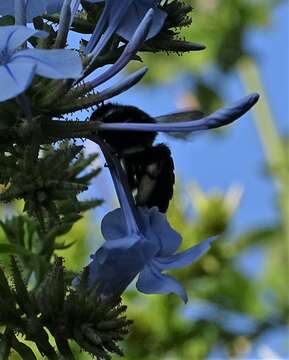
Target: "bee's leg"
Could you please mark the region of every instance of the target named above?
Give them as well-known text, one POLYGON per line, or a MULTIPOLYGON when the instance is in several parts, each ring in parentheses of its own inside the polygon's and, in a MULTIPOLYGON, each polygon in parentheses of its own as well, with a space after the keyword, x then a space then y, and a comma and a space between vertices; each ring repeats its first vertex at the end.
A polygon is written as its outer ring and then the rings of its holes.
POLYGON ((136 199, 136 203, 141 206, 146 206, 147 204, 150 200, 155 187, 156 186, 159 173, 159 167, 157 163, 152 163, 147 166, 142 174, 139 174, 139 179, 138 183, 136 199))

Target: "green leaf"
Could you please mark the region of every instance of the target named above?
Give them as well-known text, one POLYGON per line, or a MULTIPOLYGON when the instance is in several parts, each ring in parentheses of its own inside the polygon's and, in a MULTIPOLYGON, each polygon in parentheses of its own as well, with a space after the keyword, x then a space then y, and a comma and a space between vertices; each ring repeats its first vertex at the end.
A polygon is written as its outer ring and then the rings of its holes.
POLYGON ((23 247, 17 245, 9 244, 0 244, 0 253, 5 254, 17 255, 24 256, 30 256, 28 257, 34 256, 34 255, 23 247))
POLYGON ((74 245, 77 241, 75 240, 66 244, 64 243, 55 243, 54 245, 54 249, 57 250, 64 250, 69 248, 74 245))
POLYGON ((3 26, 14 25, 15 21, 14 17, 10 16, 4 16, 0 18, 0 26, 3 26))
POLYGON ((15 350, 21 357, 22 359, 29 360, 37 360, 37 359, 33 352, 28 346, 21 342, 17 340, 17 339, 14 335, 12 341, 12 346, 15 350))
POLYGON ((14 257, 12 255, 11 259, 12 271, 15 289, 17 297, 17 301, 22 310, 29 316, 30 315, 34 315, 35 311, 32 303, 27 289, 22 277, 20 270, 16 261, 14 257))
POLYGON ((3 360, 9 360, 9 356, 11 348, 11 337, 12 333, 10 329, 6 328, 4 335, 0 334, 0 359, 3 360))

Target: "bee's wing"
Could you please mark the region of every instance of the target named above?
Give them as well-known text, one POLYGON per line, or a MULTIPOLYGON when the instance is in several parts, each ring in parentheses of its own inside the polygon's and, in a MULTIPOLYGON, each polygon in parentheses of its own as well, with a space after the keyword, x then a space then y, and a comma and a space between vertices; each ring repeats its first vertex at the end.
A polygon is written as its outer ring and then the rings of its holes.
MULTIPOLYGON (((180 122, 198 120, 204 117, 205 116, 203 112, 198 110, 188 110, 190 111, 186 111, 174 113, 169 114, 155 117, 156 122, 159 123, 180 122)), ((176 132, 174 133, 169 133, 165 135, 167 135, 175 138, 182 139, 187 139, 190 135, 190 133, 176 132)))

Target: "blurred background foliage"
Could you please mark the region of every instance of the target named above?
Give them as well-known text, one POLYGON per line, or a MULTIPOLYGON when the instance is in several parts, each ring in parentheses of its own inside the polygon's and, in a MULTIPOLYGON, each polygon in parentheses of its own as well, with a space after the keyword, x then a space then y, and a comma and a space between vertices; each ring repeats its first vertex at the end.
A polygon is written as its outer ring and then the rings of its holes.
MULTIPOLYGON (((133 288, 129 289, 123 300, 128 306, 128 317, 134 320, 131 335, 123 345, 127 360, 174 360, 205 359, 216 346, 224 348, 228 357, 245 359, 255 341, 270 330, 287 324, 289 311, 288 299, 289 195, 289 157, 288 140, 278 134, 263 96, 262 104, 258 106, 255 115, 256 124, 266 155, 267 176, 271 177, 276 185, 276 203, 279 213, 279 218, 275 225, 269 224, 232 236, 232 221, 242 195, 242 188, 231 188, 226 194, 216 191, 205 193, 195 184, 187 185, 179 184, 169 211, 171 225, 182 233, 184 249, 209 236, 222 234, 209 253, 193 266, 175 273, 188 291, 190 302, 185 307, 175 296, 145 296, 136 292, 133 288), (263 253, 263 262, 257 261, 248 270, 241 266, 241 259, 250 251, 263 253)), ((238 68, 247 89, 252 91, 259 79, 253 59, 244 46, 244 36, 251 27, 265 26, 269 23, 274 6, 282 1, 272 0, 192 0, 187 2, 193 6, 192 26, 179 36, 191 41, 203 43, 208 47, 205 51, 180 57, 174 54, 142 55, 144 62, 150 69, 146 78, 150 83, 171 80, 181 68, 189 73, 195 104, 208 112, 222 101, 220 97, 223 75, 238 68), (206 74, 210 67, 217 70, 214 81, 208 84, 206 74)), ((87 260, 91 248, 90 237, 100 233, 92 216, 86 216, 77 223, 69 234, 60 239, 65 244, 76 240, 78 244, 58 253, 65 258, 65 265, 75 271, 80 270, 87 260)), ((268 348, 259 358, 268 359, 278 358, 268 348)), ((1 217, 10 216, 14 209, 5 209, 1 217)), ((0 232, 0 244, 6 243, 3 232, 0 232)), ((80 353, 78 359, 90 359, 88 355, 80 353)), ((5 265, 5 255, 1 256, 1 263, 5 265)), ((10 359, 19 359, 15 353, 10 359)))

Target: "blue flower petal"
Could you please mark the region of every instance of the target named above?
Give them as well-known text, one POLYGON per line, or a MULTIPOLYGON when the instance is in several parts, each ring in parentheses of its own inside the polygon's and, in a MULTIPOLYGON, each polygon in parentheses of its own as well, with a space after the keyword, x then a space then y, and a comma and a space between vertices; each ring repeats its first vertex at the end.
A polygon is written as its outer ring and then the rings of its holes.
MULTIPOLYGON (((123 0, 121 6, 119 6, 119 0, 106 0, 104 9, 98 22, 91 38, 85 50, 86 53, 93 52, 95 56, 99 54, 115 32, 129 42, 134 35, 138 27, 150 8, 154 9, 154 12, 151 23, 145 38, 146 39, 153 37, 159 33, 168 14, 157 8, 159 1, 153 0, 123 0), (102 33, 106 26, 106 22, 108 25, 103 35, 102 33)), ((91 0, 95 4, 103 1, 95 1, 91 0)))
POLYGON ((89 47, 92 51, 92 46, 93 46, 97 43, 97 44, 93 50, 94 56, 98 55, 105 46, 111 37, 115 32, 120 22, 123 19, 124 15, 127 20, 126 14, 128 9, 132 1, 133 0, 128 0, 122 1, 121 7, 119 4, 119 0, 109 0, 106 4, 104 10, 92 36, 92 42, 89 47), (99 40, 100 33, 103 29, 102 28, 107 20, 108 22, 108 26, 106 30, 99 40))
POLYGON ((146 39, 152 38, 158 34, 163 26, 165 20, 167 16, 165 12, 159 9, 155 8, 157 1, 150 1, 149 3, 144 1, 137 1, 139 2, 134 1, 132 5, 128 9, 125 18, 123 18, 120 24, 117 29, 117 34, 128 41, 131 39, 136 29, 147 12, 150 8, 154 8, 154 13, 152 22, 148 33, 146 39))
POLYGON ((111 78, 122 70, 129 62, 138 50, 140 46, 143 42, 147 35, 153 16, 154 11, 151 8, 147 13, 134 34, 134 35, 130 41, 126 46, 123 52, 116 62, 108 69, 104 71, 101 75, 91 82, 92 86, 95 87, 100 85, 111 78))
MULTIPOLYGON (((100 38, 108 21, 109 16, 108 12, 108 8, 106 4, 106 8, 103 10, 101 15, 97 22, 96 26, 84 50, 84 53, 87 54, 91 52, 94 48, 96 44, 100 38)), ((90 0, 90 2, 95 2, 93 3, 100 2, 102 1, 94 1, 90 0)))
POLYGON ((186 303, 188 299, 186 292, 182 286, 177 280, 172 277, 168 275, 161 274, 158 269, 148 264, 140 273, 139 277, 136 284, 137 289, 141 292, 148 294, 165 294, 174 293, 183 299, 184 302, 186 303))
MULTIPOLYGON (((64 0, 46 0, 46 13, 49 14, 60 13, 64 0)), ((72 0, 72 4, 73 3, 75 2, 72 0)))
POLYGON ((28 23, 29 22, 32 21, 33 18, 43 14, 46 12, 46 6, 47 0, 29 0, 28 2, 26 14, 28 23))
MULTIPOLYGON (((33 29, 20 25, 13 25, 9 26, 4 26, 0 27, 0 50, 4 51, 9 54, 13 52, 27 40, 32 36, 41 37, 47 37, 48 33, 44 31, 37 31, 33 29)), ((0 61, 1 59, 1 53, 0 55, 0 61)))
POLYGON ((18 52, 13 55, 13 60, 20 63, 24 61, 33 63, 36 65, 35 72, 38 75, 45 77, 56 79, 68 79, 72 78, 74 79, 78 78, 81 74, 82 70, 82 65, 80 57, 78 53, 74 51, 61 49, 61 50, 32 49, 31 49, 27 49, 18 52))
POLYGON ((101 225, 101 230, 103 237, 107 240, 112 240, 121 238, 125 237, 127 232, 122 210, 118 208, 106 214, 102 220, 101 225))
POLYGON ((0 66, 0 75, 1 83, 0 92, 0 102, 5 101, 18 95, 27 89, 31 83, 34 75, 35 66, 30 63, 17 64, 12 62, 8 64, 0 66))
MULTIPOLYGON (((148 69, 145 67, 131 74, 130 74, 122 80, 120 81, 116 84, 98 93, 98 97, 100 102, 105 100, 110 99, 126 91, 131 88, 140 81, 146 73, 148 69)), ((93 89, 93 83, 87 82, 86 85, 87 87, 92 86, 93 89)))
POLYGON ((104 243, 103 247, 108 250, 112 250, 117 249, 125 250, 130 248, 136 244, 137 242, 141 242, 143 240, 137 236, 127 236, 122 238, 116 239, 108 240, 104 243))
POLYGON ((216 237, 212 237, 208 239, 201 242, 185 251, 179 253, 169 257, 158 257, 154 258, 154 262, 159 269, 162 270, 174 269, 178 269, 191 264, 200 258, 204 254, 208 251, 210 247, 212 242, 216 239, 216 237))
POLYGON ((157 254, 158 250, 154 243, 145 238, 141 235, 136 234, 133 236, 125 236, 127 237, 111 240, 107 240, 102 247, 110 251, 113 250, 122 251, 129 250, 135 246, 139 249, 139 254, 138 258, 144 263, 145 262, 152 261, 153 257, 157 254))
POLYGON ((172 228, 167 220, 166 215, 162 213, 160 213, 156 207, 155 207, 148 210, 149 214, 150 226, 151 232, 157 236, 159 247, 160 245, 159 256, 169 256, 175 253, 179 247, 182 241, 181 235, 172 228))
MULTIPOLYGON (((27 21, 30 22, 32 21, 34 17, 41 15, 45 13, 51 14, 60 11, 63 1, 64 0, 30 0, 28 1, 26 17, 27 15, 27 21)), ((9 15, 14 16, 15 14, 15 0, 2 0, 0 3, 0 15, 5 16, 5 15, 9 15)))
POLYGON ((122 293, 140 271, 141 271, 145 264, 145 260, 142 253, 142 242, 137 240, 124 238, 113 242, 118 246, 108 249, 104 246, 99 249, 93 256, 93 260, 88 267, 89 273, 88 282, 90 287, 100 284, 101 288, 100 289, 101 294, 105 296, 110 296, 122 293), (122 243, 133 243, 133 245, 128 248, 122 247, 122 243))
MULTIPOLYGON (((132 236, 127 237, 127 228, 123 214, 122 209, 115 209, 104 216, 104 217, 101 223, 101 230, 102 234, 106 241, 104 247, 111 249, 115 247, 122 247, 123 249, 132 246, 135 241, 141 242, 142 255, 145 259, 150 260, 159 252, 159 248, 158 241, 154 241, 153 234, 151 236, 143 235, 136 233, 132 236)), ((141 216, 141 223, 142 225, 145 217, 141 216)), ((146 219, 150 218, 146 215, 146 219)))

